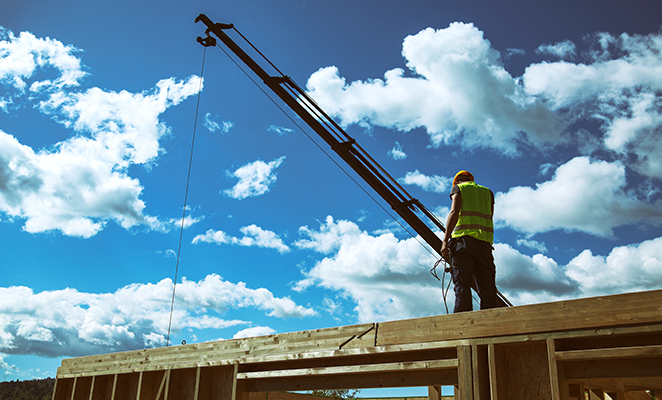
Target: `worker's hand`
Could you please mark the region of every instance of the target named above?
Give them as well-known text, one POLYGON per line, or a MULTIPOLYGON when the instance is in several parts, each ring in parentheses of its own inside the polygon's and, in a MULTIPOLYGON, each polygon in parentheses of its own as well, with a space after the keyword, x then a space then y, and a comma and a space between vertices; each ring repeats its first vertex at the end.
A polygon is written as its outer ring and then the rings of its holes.
POLYGON ((444 240, 442 243, 441 250, 441 254, 443 259, 448 263, 450 263, 450 255, 448 245, 448 241, 444 240))

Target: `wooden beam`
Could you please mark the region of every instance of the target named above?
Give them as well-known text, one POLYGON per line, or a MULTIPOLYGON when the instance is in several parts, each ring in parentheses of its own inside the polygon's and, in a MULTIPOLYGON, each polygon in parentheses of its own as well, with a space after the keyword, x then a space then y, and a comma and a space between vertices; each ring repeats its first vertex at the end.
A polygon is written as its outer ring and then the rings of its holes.
POLYGON ((442 391, 441 386, 428 386, 428 400, 442 400, 442 391))
POLYGON ((338 375, 328 375, 296 376, 243 380, 239 380, 238 384, 243 382, 245 392, 298 391, 320 389, 352 389, 375 388, 410 387, 438 385, 443 386, 455 385, 458 381, 457 369, 407 371, 364 374, 338 375))
POLYGON ((458 382, 459 400, 473 400, 472 361, 471 346, 458 346, 458 382))
POLYGON ((451 359, 449 360, 423 361, 415 362, 373 364, 355 365, 335 367, 324 367, 300 369, 277 370, 242 373, 238 374, 238 379, 254 379, 284 377, 299 376, 326 375, 342 375, 365 374, 402 371, 440 370, 443 369, 453 369, 458 367, 458 359, 451 359))
POLYGON ((645 324, 655 322, 660 323, 662 290, 563 301, 541 304, 484 310, 456 314, 380 323, 377 345, 385 345, 468 338, 492 337, 594 328, 645 324))
POLYGON ((661 357, 662 355, 662 345, 655 345, 651 346, 645 346, 614 348, 607 348, 567 351, 557 352, 555 356, 557 360, 561 361, 576 360, 593 360, 616 359, 636 358, 661 357))
POLYGON ((490 376, 489 367, 488 352, 487 345, 478 345, 474 343, 471 347, 472 359, 473 399, 476 400, 491 400, 489 374, 490 376))
POLYGON ((606 359, 571 361, 567 361, 563 363, 564 367, 564 371, 566 379, 588 379, 611 378, 640 378, 644 377, 657 378, 662 376, 662 357, 648 357, 637 359, 606 359))
POLYGON ((566 385, 562 377, 559 376, 559 370, 556 357, 555 346, 554 339, 550 339, 552 338, 546 340, 548 358, 551 392, 551 400, 561 400, 562 398, 566 399, 570 396, 562 396, 561 393, 563 389, 562 386, 566 385))

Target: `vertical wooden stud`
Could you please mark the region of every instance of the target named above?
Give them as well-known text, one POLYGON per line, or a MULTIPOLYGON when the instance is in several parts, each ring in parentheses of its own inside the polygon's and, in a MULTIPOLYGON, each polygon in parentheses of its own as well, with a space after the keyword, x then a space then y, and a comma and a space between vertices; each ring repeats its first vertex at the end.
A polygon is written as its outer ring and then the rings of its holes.
POLYGON ((551 395, 552 400, 561 400, 560 389, 561 381, 559 381, 558 370, 558 365, 556 360, 555 351, 555 343, 553 338, 549 338, 546 342, 547 342, 547 348, 549 368, 550 377, 551 395))
POLYGON ((472 364, 473 390, 473 396, 474 400, 490 400, 489 362, 487 346, 483 345, 471 344, 472 364))
POLYGON ((428 386, 428 400, 442 400, 441 387, 442 386, 428 386))
POLYGON ((491 400, 499 400, 498 391, 497 369, 496 350, 494 344, 490 343, 488 346, 488 353, 489 375, 489 382, 490 386, 491 400))
POLYGON ((112 387, 110 400, 115 400, 115 397, 117 388, 118 374, 114 374, 112 387))
POLYGON ((139 374, 138 378, 138 382, 137 387, 135 400, 140 400, 141 390, 143 382, 144 374, 144 373, 142 370, 139 374))
POLYGON ((459 398, 456 394, 456 400, 473 400, 472 364, 471 363, 472 358, 471 351, 471 346, 465 345, 457 345, 458 367, 458 380, 459 398))

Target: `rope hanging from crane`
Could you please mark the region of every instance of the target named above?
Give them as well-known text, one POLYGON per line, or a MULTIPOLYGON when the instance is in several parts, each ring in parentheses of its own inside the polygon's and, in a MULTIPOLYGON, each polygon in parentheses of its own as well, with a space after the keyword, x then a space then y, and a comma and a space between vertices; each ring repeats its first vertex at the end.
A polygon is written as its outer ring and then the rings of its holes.
POLYGON ((191 145, 185 192, 179 240, 178 249, 176 259, 176 265, 174 279, 168 327, 166 342, 166 346, 169 346, 174 308, 176 289, 180 259, 183 235, 185 224, 189 187, 192 165, 197 124, 201 93, 203 81, 203 77, 206 54, 206 47, 204 47, 203 53, 199 87, 198 91, 194 122, 191 145))

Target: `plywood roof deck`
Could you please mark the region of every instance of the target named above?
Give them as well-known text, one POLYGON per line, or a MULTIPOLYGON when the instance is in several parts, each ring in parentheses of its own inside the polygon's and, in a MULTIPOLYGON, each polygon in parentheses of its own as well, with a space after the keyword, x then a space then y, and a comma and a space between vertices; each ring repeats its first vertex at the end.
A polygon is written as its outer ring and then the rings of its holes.
POLYGON ((58 372, 54 399, 84 398, 119 399, 120 393, 136 399, 162 399, 173 398, 241 400, 249 392, 318 389, 454 385, 459 398, 474 399, 579 398, 579 391, 603 389, 622 396, 644 390, 662 391, 662 290, 651 291, 404 320, 373 323, 212 342, 83 357, 63 360, 58 372))

